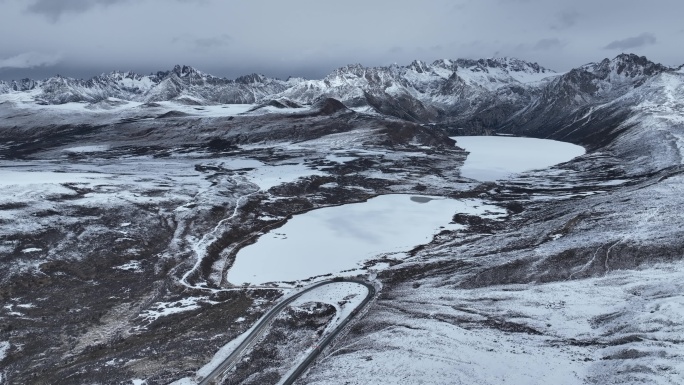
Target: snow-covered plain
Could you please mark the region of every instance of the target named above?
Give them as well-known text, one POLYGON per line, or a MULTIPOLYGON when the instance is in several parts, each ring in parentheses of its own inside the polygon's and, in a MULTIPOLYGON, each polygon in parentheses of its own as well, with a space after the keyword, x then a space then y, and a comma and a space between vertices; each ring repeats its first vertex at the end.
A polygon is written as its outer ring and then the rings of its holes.
POLYGON ((460 136, 451 138, 457 141, 456 145, 470 152, 461 170, 461 176, 481 181, 493 181, 506 178, 512 174, 549 167, 559 163, 565 162, 584 154, 585 150, 581 147, 573 144, 551 140, 530 138, 499 136, 460 136))
POLYGON ((444 229, 457 229, 459 225, 449 224, 455 213, 495 217, 505 214, 505 210, 476 199, 458 200, 439 198, 423 200, 409 195, 380 195, 366 202, 316 210, 295 217, 284 226, 261 237, 258 242, 241 250, 228 274, 228 281, 234 284, 250 283, 255 284, 282 281, 295 281, 356 268, 360 262, 371 259, 380 254, 405 251, 416 245, 428 243, 437 232, 444 229))
POLYGON ((41 185, 46 184, 76 183, 77 184, 98 182, 103 183, 103 179, 111 175, 96 173, 50 172, 17 170, 5 168, 0 168, 0 186, 6 187, 11 186, 41 185))
POLYGON ((681 340, 684 300, 681 289, 682 263, 656 266, 636 271, 614 271, 602 277, 544 284, 505 285, 467 290, 454 290, 447 288, 402 289, 394 302, 384 304, 370 317, 377 321, 392 319, 391 325, 340 348, 354 351, 326 357, 326 364, 315 367, 306 384, 336 384, 343 377, 350 384, 366 384, 370 378, 374 384, 419 383, 434 384, 584 384, 589 383, 612 384, 652 383, 649 374, 656 371, 670 384, 681 383, 684 367, 677 341, 681 340), (519 325, 519 332, 479 326, 488 323, 502 322, 519 325), (522 332, 523 326, 535 332, 522 332))

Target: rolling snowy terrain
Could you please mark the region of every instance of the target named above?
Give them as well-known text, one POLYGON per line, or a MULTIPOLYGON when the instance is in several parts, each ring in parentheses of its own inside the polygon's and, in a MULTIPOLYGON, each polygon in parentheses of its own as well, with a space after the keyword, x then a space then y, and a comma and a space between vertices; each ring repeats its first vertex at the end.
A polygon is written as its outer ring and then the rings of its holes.
MULTIPOLYGON (((0 83, 0 302, 0 384, 138 384, 197 383, 268 309, 312 282, 345 272, 374 284, 379 293, 298 382, 302 384, 498 383, 543 384, 679 384, 684 376, 683 332, 684 224, 681 216, 684 161, 684 72, 625 54, 560 74, 517 59, 450 60, 383 67, 344 66, 322 80, 271 79, 256 74, 228 81, 184 66, 146 76, 116 72, 85 80, 57 78, 0 83), (428 225, 426 234, 401 235, 400 250, 388 246, 338 266, 325 260, 355 249, 329 242, 334 251, 301 269, 280 258, 283 268, 245 256, 273 237, 274 243, 261 254, 287 253, 278 243, 305 215, 320 215, 334 231, 341 223, 364 238, 353 208, 402 194, 417 199, 412 205, 437 197, 456 204, 439 206, 445 219, 428 225), (478 151, 460 136, 496 133, 570 142, 585 147, 572 160, 547 168, 487 178, 468 173, 478 151), (244 279, 261 262, 284 278, 244 279)), ((340 283, 335 292, 311 292, 283 312, 230 373, 243 384, 274 384, 352 309, 360 294, 340 283)), ((393 233, 393 224, 367 233, 377 238, 393 233)), ((515 150, 517 137, 499 139, 515 150)), ((396 217, 417 227, 423 220, 396 217)))

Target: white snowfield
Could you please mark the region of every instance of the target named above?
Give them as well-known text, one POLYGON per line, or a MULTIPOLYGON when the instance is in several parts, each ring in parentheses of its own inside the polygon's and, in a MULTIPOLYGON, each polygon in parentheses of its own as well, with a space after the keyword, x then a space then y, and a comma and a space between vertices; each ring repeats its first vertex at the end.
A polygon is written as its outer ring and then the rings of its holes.
POLYGON ((150 305, 148 309, 141 314, 141 318, 148 322, 152 322, 158 318, 174 314, 195 310, 200 308, 200 303, 213 304, 218 304, 219 302, 209 300, 208 297, 189 297, 171 302, 157 302, 150 305))
POLYGON ((391 306, 381 306, 367 316, 380 323, 388 319, 392 320, 389 326, 354 342, 346 354, 326 356, 325 364, 313 367, 305 382, 310 385, 367 384, 372 379, 372 384, 459 384, 490 385, 506 383, 532 385, 560 384, 574 385, 586 384, 587 379, 604 384, 635 383, 637 377, 620 377, 619 373, 640 366, 646 372, 657 370, 667 385, 680 383, 684 369, 680 346, 676 343, 684 333, 684 284, 680 279, 684 273, 684 264, 676 263, 633 271, 614 271, 604 277, 544 284, 512 285, 463 290, 423 286, 418 290, 406 286, 397 292, 391 306), (511 332, 476 326, 485 320, 504 320, 540 331, 543 335, 524 332, 511 332), (615 359, 630 354, 635 354, 632 361, 615 359), (600 343, 582 343, 597 339, 600 343), (577 340, 575 344, 568 344, 569 339, 577 340))
POLYGON ((334 329, 339 323, 353 312, 361 303, 368 294, 368 289, 364 286, 360 284, 352 282, 332 282, 306 293, 294 301, 291 306, 295 307, 310 303, 323 303, 332 305, 336 310, 335 316, 326 329, 328 331, 334 329))
POLYGON ((570 143, 542 139, 500 136, 460 136, 451 138, 457 141, 456 145, 470 152, 461 170, 461 176, 481 181, 493 181, 509 177, 513 174, 536 169, 546 168, 572 159, 585 153, 584 148, 570 143))
MULTIPOLYGON (((212 193, 212 182, 207 180, 204 175, 195 170, 196 159, 163 160, 141 157, 112 162, 104 161, 100 164, 35 162, 31 164, 17 164, 7 161, 0 162, 0 186, 4 188, 0 199, 0 204, 18 204, 24 207, 0 211, 0 218, 9 219, 0 225, 0 235, 38 232, 57 226, 69 226, 84 222, 83 217, 67 215, 38 218, 33 214, 47 211, 68 213, 77 208, 105 208, 129 210, 131 205, 155 205, 170 218, 177 216, 173 209, 192 200, 226 202, 227 196, 212 193), (146 194, 151 190, 163 192, 156 195, 146 194), (85 193, 80 194, 74 189, 83 189, 85 193)), ((39 245, 24 248, 26 257, 13 264, 9 273, 32 270, 49 258, 71 258, 78 260, 83 256, 72 248, 46 248, 39 245)), ((126 222, 117 228, 89 225, 82 235, 84 241, 101 233, 119 233, 119 240, 139 239, 138 224, 126 222)), ((10 253, 16 244, 12 242, 4 242, 0 251, 10 253)), ((134 247, 126 251, 133 260, 141 259, 134 247)), ((120 268, 134 269, 136 261, 120 268)), ((253 189, 254 185, 246 184, 253 189)))
POLYGON ((57 172, 35 171, 30 171, 12 168, 0 168, 0 186, 4 187, 15 186, 40 185, 51 184, 74 183, 78 184, 89 183, 104 183, 107 178, 111 177, 111 175, 94 172, 90 173, 57 172))
MULTIPOLYGON (((6 341, 2 341, 1 343, 0 341, 0 361, 1 361, 5 358, 10 347, 10 343, 6 341)), ((1 376, 0 378, 1 380, 1 376)))
POLYGON ((270 282, 295 281, 360 267, 359 264, 381 254, 396 253, 409 250, 415 246, 429 242, 435 234, 444 229, 458 229, 459 225, 450 224, 453 214, 460 213, 496 218, 506 214, 505 210, 477 199, 456 200, 434 197, 421 204, 409 195, 382 195, 366 202, 316 210, 294 217, 283 226, 264 235, 254 244, 246 247, 239 252, 227 278, 229 282, 239 285, 244 283, 259 284, 270 282))
MULTIPOLYGON (((9 342, 7 341, 3 341, 1 342, 0 343, 0 362, 2 362, 6 357, 9 350, 11 346, 9 342)), ((3 383, 3 374, 4 373, 0 372, 0 383, 3 383)))

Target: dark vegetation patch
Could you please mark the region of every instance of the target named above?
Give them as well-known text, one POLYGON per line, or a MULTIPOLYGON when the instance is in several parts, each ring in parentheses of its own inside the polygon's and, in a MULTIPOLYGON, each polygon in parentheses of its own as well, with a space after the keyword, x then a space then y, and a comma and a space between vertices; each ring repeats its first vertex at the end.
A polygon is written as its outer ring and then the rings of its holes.
POLYGON ((173 110, 168 112, 167 112, 158 116, 157 115, 157 119, 176 118, 183 117, 187 117, 191 115, 180 111, 173 110))
POLYGON ((276 319, 264 338, 242 361, 238 363, 234 372, 227 378, 227 383, 260 385, 274 384, 278 382, 286 371, 290 369, 298 354, 317 343, 325 328, 336 312, 333 306, 320 303, 310 303, 295 307, 289 307, 284 314, 276 319))
POLYGON ((12 202, 8 203, 0 204, 0 210, 14 210, 21 209, 29 206, 28 205, 27 203, 19 202, 12 202))

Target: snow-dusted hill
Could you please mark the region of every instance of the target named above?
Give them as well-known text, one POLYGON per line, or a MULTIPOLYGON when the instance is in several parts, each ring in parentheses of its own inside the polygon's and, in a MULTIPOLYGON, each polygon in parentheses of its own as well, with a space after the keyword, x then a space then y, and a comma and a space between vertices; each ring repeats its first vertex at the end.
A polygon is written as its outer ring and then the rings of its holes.
MULTIPOLYGON (((612 142, 623 134, 629 137, 663 135, 666 130, 669 136, 681 124, 684 95, 684 73, 649 61, 645 58, 632 55, 621 55, 613 59, 587 65, 557 77, 547 84, 530 105, 515 113, 496 128, 503 132, 550 138, 582 144, 591 148, 599 148, 612 142), (660 120, 659 130, 652 130, 652 120, 660 120)), ((634 151, 640 152, 648 146, 647 141, 633 147, 634 151)))

